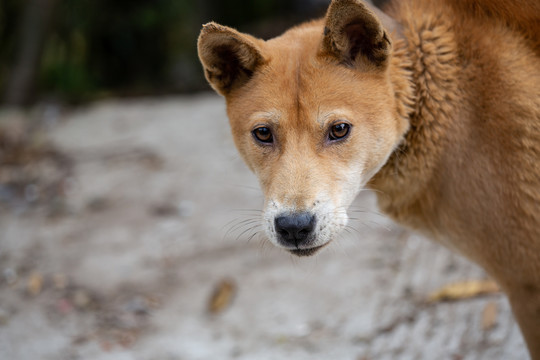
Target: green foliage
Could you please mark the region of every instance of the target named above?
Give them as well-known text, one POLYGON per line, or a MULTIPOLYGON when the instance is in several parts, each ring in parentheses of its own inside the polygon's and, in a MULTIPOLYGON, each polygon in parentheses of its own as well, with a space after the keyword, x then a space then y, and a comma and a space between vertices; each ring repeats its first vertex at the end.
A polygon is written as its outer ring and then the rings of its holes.
POLYGON ((142 91, 154 89, 164 82, 165 74, 168 65, 167 30, 171 25, 178 6, 174 0, 145 1, 141 0, 65 0, 60 3, 51 35, 46 43, 41 72, 41 87, 44 92, 55 92, 63 96, 78 99, 96 91, 134 91, 142 91))
MULTIPOLYGON (((69 101, 80 101, 103 93, 130 94, 148 94, 192 91, 207 88, 197 59, 196 40, 202 24, 214 20, 240 29, 270 16, 290 14, 293 2, 289 0, 81 0, 57 0, 54 14, 44 46, 38 74, 37 85, 39 94, 53 94, 69 101)), ((20 0, 1 0, 0 5, 0 85, 5 83, 5 77, 13 63, 15 47, 18 40, 16 29, 26 1, 20 0)))

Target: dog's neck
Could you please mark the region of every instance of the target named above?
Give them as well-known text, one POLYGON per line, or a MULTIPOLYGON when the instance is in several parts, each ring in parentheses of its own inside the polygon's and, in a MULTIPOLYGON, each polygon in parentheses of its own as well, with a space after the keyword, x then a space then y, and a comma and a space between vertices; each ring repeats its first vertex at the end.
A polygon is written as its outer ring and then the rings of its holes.
MULTIPOLYGON (((434 180, 435 170, 445 144, 444 130, 451 125, 452 119, 458 106, 456 83, 452 79, 458 78, 459 67, 455 55, 457 51, 452 31, 442 23, 434 28, 430 19, 416 19, 404 24, 400 30, 393 32, 394 48, 390 71, 391 80, 394 86, 398 116, 405 116, 409 124, 409 130, 405 133, 402 141, 383 167, 369 183, 370 187, 386 195, 378 197, 380 207, 399 221, 406 223, 413 227, 417 227, 413 222, 413 217, 405 219, 403 214, 413 215, 411 208, 419 209, 427 184, 434 180), (433 149, 429 152, 422 151, 426 148, 433 149), (421 168, 415 167, 418 163, 423 164, 421 168)), ((423 224, 430 222, 422 219, 423 224)))

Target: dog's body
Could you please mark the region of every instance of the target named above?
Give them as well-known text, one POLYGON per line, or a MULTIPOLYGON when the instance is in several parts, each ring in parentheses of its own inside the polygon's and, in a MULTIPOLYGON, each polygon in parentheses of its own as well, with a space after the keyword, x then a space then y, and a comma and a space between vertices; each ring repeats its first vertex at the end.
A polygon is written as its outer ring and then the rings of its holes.
POLYGON ((533 359, 540 360, 540 39, 540 4, 535 1, 450 1, 416 0, 389 7, 390 18, 374 12, 357 0, 333 0, 325 19, 295 27, 280 37, 266 42, 216 24, 205 25, 199 40, 199 53, 209 82, 225 99, 236 145, 248 165, 259 177, 266 199, 264 221, 270 240, 297 255, 310 255, 329 243, 347 224, 346 210, 363 185, 377 190, 380 208, 398 221, 425 233, 483 266, 500 284, 508 295, 533 359))

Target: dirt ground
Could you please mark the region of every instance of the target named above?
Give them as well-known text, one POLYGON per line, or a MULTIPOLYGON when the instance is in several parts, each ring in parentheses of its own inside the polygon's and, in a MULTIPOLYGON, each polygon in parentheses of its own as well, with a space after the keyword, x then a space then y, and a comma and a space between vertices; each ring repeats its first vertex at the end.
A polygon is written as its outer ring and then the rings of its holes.
MULTIPOLYGON (((36 129, 31 141, 34 150, 13 155, 12 163, 32 163, 21 168, 0 167, 0 276, 0 359, 185 360, 210 359, 346 359, 357 360, 380 359, 528 359, 523 342, 503 295, 497 292, 450 301, 427 301, 429 295, 451 283, 486 279, 484 272, 461 257, 399 227, 377 213, 374 196, 367 191, 354 203, 353 230, 314 258, 296 259, 265 242, 257 224, 262 198, 256 182, 235 151, 227 124, 223 100, 210 94, 189 97, 103 102, 64 113, 51 105, 32 112, 36 129)), ((1 122, 14 133, 21 132, 22 114, 3 111, 1 122)))

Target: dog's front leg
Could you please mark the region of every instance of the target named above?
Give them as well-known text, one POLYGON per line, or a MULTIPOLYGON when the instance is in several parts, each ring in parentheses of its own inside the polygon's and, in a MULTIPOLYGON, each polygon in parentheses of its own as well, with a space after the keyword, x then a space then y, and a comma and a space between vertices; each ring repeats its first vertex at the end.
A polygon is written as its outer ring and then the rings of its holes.
POLYGON ((530 351, 531 359, 536 360, 540 360, 540 287, 536 284, 520 284, 515 286, 512 286, 506 291, 508 295, 514 314, 520 326, 522 333, 530 351))

